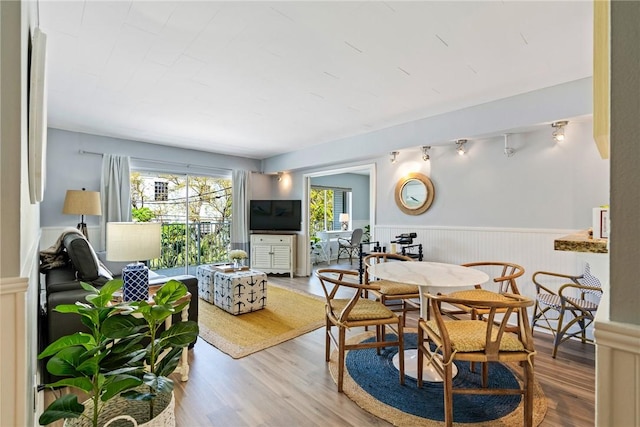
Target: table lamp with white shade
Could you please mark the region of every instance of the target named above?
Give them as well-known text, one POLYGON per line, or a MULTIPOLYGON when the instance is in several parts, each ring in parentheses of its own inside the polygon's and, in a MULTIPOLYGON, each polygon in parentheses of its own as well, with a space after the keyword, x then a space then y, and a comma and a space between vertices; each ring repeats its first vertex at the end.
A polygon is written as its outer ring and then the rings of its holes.
POLYGON ((108 222, 106 230, 106 257, 108 261, 137 261, 127 265, 122 271, 123 283, 123 301, 141 301, 148 299, 149 283, 147 266, 141 262, 160 257, 161 251, 161 224, 147 222, 143 223, 129 222, 108 222))
POLYGON ((348 230, 349 216, 349 214, 347 213, 341 213, 339 216, 339 222, 341 222, 342 226, 342 230, 348 230))

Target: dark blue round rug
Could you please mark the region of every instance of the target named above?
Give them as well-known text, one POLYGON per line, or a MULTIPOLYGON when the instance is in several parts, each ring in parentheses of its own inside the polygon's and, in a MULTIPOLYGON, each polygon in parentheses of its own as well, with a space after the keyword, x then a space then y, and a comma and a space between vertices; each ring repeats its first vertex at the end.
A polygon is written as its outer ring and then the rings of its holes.
MULTIPOLYGON (((405 385, 400 385, 398 371, 392 362, 393 356, 397 353, 397 349, 389 348, 381 351, 379 356, 374 348, 347 352, 344 392, 361 407, 371 413, 397 426, 441 425, 444 418, 443 403, 443 383, 424 382, 422 388, 418 388, 416 379, 405 376, 405 385)), ((522 424, 521 395, 454 395, 454 419, 456 424, 468 426, 511 425, 517 426, 522 424)), ((518 381, 514 373, 505 365, 492 362, 489 367, 489 387, 498 387, 518 388, 518 381)), ((458 375, 453 379, 454 387, 481 388, 480 365, 476 365, 476 372, 471 372, 468 363, 457 363, 458 375)), ((546 399, 537 383, 534 401, 534 424, 540 424, 546 411, 546 399)), ((405 333, 405 349, 417 349, 417 333, 405 333)), ((350 339, 357 342, 369 340, 373 340, 372 333, 366 333, 350 339)), ((331 369, 335 379, 337 373, 335 363, 336 358, 332 354, 331 369)))

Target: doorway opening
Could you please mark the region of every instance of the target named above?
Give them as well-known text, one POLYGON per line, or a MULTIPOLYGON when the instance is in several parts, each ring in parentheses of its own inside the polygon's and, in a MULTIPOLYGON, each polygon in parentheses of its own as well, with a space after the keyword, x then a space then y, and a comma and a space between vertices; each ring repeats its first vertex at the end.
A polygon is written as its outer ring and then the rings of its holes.
POLYGON ((305 222, 307 225, 304 236, 308 250, 303 253, 300 259, 303 274, 309 276, 313 269, 313 265, 324 262, 330 264, 337 257, 337 236, 342 232, 346 235, 351 233, 353 229, 361 228, 369 233, 375 223, 375 163, 350 167, 316 172, 304 175, 304 191, 303 195, 305 222), (340 220, 340 214, 347 214, 346 230, 342 230, 343 224, 340 220), (318 212, 323 208, 325 212, 318 212))

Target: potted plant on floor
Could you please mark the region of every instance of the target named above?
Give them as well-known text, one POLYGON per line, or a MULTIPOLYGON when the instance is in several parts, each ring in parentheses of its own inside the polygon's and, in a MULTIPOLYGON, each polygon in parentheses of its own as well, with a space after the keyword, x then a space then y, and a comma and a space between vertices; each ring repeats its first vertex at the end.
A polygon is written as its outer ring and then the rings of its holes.
POLYGON ((178 322, 159 334, 159 327, 167 317, 182 310, 188 301, 181 302, 187 293, 186 285, 174 280, 168 282, 160 288, 154 297, 154 303, 142 302, 113 304, 113 294, 122 287, 122 280, 111 280, 99 289, 82 282, 83 288, 91 293, 86 297, 87 303, 57 306, 56 310, 65 313, 75 313, 83 316, 83 323, 90 329, 90 333, 77 333, 63 337, 51 344, 40 354, 39 358, 51 357, 47 364, 47 369, 51 374, 65 378, 47 386, 54 387, 68 386, 89 394, 89 399, 80 405, 77 394, 63 395, 57 399, 44 411, 39 420, 42 425, 66 418, 65 426, 100 426, 114 418, 134 418, 138 424, 152 420, 165 410, 156 403, 159 397, 168 405, 169 418, 173 420, 173 409, 172 380, 166 377, 177 366, 182 348, 195 341, 199 329, 195 322, 178 322), (145 338, 149 344, 143 346, 145 338))
POLYGON ((111 280, 99 289, 81 281, 81 286, 90 293, 84 302, 57 306, 55 310, 62 313, 74 313, 81 316, 83 324, 89 329, 89 333, 79 332, 62 337, 49 345, 37 358, 41 359, 50 357, 45 367, 51 374, 63 378, 47 386, 52 387, 69 387, 90 396, 84 404, 78 403, 78 395, 73 393, 60 396, 40 415, 39 422, 42 426, 61 419, 81 418, 95 427, 107 401, 122 392, 137 386, 142 382, 135 373, 142 370, 142 358, 137 352, 132 350, 140 339, 129 337, 120 340, 110 336, 107 331, 117 329, 135 332, 137 327, 133 317, 126 315, 126 308, 111 303, 114 293, 122 287, 122 280, 111 280), (92 409, 85 413, 85 405, 92 409))
MULTIPOLYGON (((165 331, 160 332, 160 328, 167 318, 175 313, 180 313, 189 302, 186 298, 188 291, 184 284, 176 280, 170 280, 157 290, 153 297, 153 302, 142 301, 130 303, 134 309, 132 316, 141 316, 143 321, 139 333, 150 342, 144 350, 144 362, 147 369, 142 376, 143 386, 123 393, 122 396, 128 399, 145 401, 149 401, 149 419, 156 417, 158 413, 155 403, 156 398, 162 395, 172 394, 173 381, 167 376, 174 372, 180 361, 183 349, 196 340, 199 330, 197 323, 193 321, 185 321, 174 323, 165 331)), ((122 332, 122 337, 126 337, 126 332, 122 332)))

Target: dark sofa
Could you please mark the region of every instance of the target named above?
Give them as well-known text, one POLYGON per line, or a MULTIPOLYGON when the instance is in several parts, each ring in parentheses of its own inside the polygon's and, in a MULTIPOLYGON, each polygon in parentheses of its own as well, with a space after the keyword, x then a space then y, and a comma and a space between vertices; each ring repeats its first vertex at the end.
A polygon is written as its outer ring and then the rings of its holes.
MULTIPOLYGON (((77 301, 84 301, 88 293, 80 285, 80 281, 89 283, 99 288, 112 277, 120 277, 121 269, 112 273, 103 266, 111 266, 106 262, 101 262, 99 255, 95 253, 89 242, 80 233, 68 232, 61 236, 59 260, 58 264, 63 264, 52 268, 41 265, 41 271, 45 276, 43 292, 41 296, 40 351, 60 337, 80 331, 89 331, 82 323, 78 315, 55 312, 55 307, 61 304, 73 304, 77 301)), ((171 279, 179 280, 186 285, 192 296, 189 311, 189 320, 198 321, 198 285, 196 277, 189 275, 183 275, 168 277, 158 275, 150 271, 150 285, 164 284, 171 279)), ((180 322, 180 312, 173 316, 173 322, 180 322)), ((111 265, 112 269, 116 270, 117 265, 111 265)))

